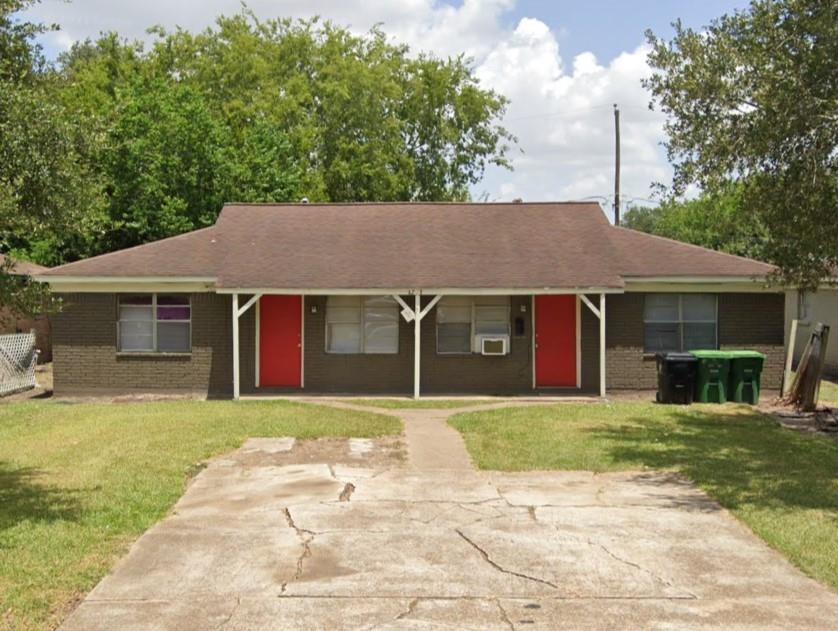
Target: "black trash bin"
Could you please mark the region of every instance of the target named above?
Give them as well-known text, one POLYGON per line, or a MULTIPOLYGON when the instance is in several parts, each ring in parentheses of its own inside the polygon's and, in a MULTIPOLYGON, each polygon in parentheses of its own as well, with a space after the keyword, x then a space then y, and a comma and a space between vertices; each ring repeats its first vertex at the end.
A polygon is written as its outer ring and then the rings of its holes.
POLYGON ((668 352, 656 354, 658 382, 657 401, 661 403, 671 403, 690 404, 693 400, 698 359, 690 353, 668 352))

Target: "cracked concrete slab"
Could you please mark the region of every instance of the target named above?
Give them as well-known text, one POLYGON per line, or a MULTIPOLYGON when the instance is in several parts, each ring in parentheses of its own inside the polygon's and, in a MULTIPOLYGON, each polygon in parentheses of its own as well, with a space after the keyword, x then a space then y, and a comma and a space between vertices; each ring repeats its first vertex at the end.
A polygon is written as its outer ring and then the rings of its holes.
MULTIPOLYGON (((736 629, 829 628, 838 617, 838 595, 799 572, 686 480, 668 474, 559 472, 506 473, 374 464, 374 454, 360 454, 357 467, 341 463, 276 464, 302 446, 293 443, 289 451, 256 458, 240 451, 213 461, 195 478, 169 516, 143 535, 66 621, 62 630, 117 629, 483 629, 732 628, 736 629)), ((306 458, 317 453, 307 444, 306 458)))
POLYGON ((362 456, 368 453, 374 449, 374 444, 371 439, 363 438, 350 438, 348 443, 350 455, 353 456, 362 456))
POLYGON ((253 452, 261 452, 269 454, 285 453, 291 451, 296 441, 294 437, 281 437, 277 438, 248 438, 239 450, 244 453, 253 452))

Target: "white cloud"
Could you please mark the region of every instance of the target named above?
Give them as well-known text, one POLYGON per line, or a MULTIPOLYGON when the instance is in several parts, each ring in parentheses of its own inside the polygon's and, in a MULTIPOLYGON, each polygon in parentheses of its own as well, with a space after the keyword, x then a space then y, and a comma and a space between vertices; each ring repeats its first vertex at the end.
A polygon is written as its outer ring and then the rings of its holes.
MULTIPOLYGON (((647 110, 649 97, 639 82, 648 72, 645 45, 623 53, 604 64, 591 51, 578 54, 568 64, 562 59, 555 33, 537 17, 524 17, 511 29, 504 25, 515 0, 464 0, 456 6, 440 0, 345 0, 339 3, 326 0, 249 0, 248 7, 260 18, 285 16, 304 17, 318 15, 362 33, 378 23, 393 40, 407 43, 415 50, 426 50, 442 56, 464 53, 474 58, 480 82, 511 99, 504 125, 520 140, 513 154, 514 173, 493 167, 473 193, 487 193, 490 200, 522 197, 526 200, 565 199, 612 195, 614 137, 612 103, 621 105, 623 197, 648 197, 651 182, 669 180, 671 172, 659 144, 663 138, 663 115, 647 110)), ((46 0, 29 11, 32 16, 62 25, 62 31, 51 36, 50 46, 65 50, 73 40, 96 36, 100 31, 115 30, 130 38, 146 38, 145 29, 152 24, 196 30, 209 26, 218 14, 239 12, 239 0, 113 2, 109 0, 46 0)))
POLYGON ((526 17, 494 47, 477 69, 481 81, 506 95, 511 101, 505 123, 518 138, 523 154, 512 160, 516 170, 510 174, 495 168, 481 186, 490 193, 503 192, 505 184, 514 182, 516 190, 523 191, 526 199, 575 198, 613 195, 614 143, 613 103, 619 103, 621 111, 622 197, 648 197, 650 182, 668 180, 670 172, 659 146, 663 136, 663 117, 646 109, 649 98, 639 81, 648 73, 645 46, 623 53, 606 65, 600 64, 593 53, 587 52, 578 55, 572 60, 570 72, 566 72, 556 39, 547 26, 538 20, 526 17))

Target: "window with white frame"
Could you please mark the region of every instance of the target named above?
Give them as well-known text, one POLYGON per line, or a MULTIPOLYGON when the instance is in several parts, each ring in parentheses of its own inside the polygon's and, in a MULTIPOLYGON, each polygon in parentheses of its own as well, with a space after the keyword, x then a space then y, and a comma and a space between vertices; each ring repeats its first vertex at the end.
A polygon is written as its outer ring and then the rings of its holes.
POLYGON ((717 298, 716 294, 647 294, 645 298, 644 319, 645 338, 644 347, 647 352, 676 351, 685 351, 718 348, 717 298))
POLYGON ((479 335, 508 335, 510 330, 510 304, 508 296, 446 296, 439 301, 436 310, 437 354, 467 354, 479 351, 479 335))
POLYGON ((398 335, 399 313, 397 302, 390 296, 367 297, 357 296, 331 296, 327 298, 326 313, 326 351, 330 353, 347 354, 393 354, 398 352, 398 335))
POLYGON ((119 296, 118 347, 121 352, 191 352, 191 308, 189 296, 154 294, 119 296))

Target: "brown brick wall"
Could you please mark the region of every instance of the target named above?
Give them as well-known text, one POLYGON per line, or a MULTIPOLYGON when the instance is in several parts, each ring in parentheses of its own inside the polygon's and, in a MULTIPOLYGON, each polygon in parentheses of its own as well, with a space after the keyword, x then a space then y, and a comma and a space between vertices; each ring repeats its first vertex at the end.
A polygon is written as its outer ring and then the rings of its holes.
MULTIPOLYGON (((766 355, 763 377, 763 383, 765 388, 778 388, 782 374, 784 357, 783 327, 784 317, 784 298, 783 294, 755 293, 721 293, 718 300, 719 340, 721 349, 744 349, 760 351, 766 355)), ((607 346, 606 369, 607 384, 609 389, 650 389, 656 387, 656 370, 654 357, 644 353, 643 345, 644 341, 643 315, 645 294, 639 293, 608 295, 606 306, 606 342, 607 346)))
POLYGON ((532 358, 531 298, 527 296, 512 296, 510 300, 511 321, 518 317, 524 318, 524 334, 516 337, 513 325, 508 355, 502 356, 484 356, 476 354, 462 355, 439 355, 436 351, 436 308, 431 311, 422 322, 422 390, 428 394, 459 393, 512 394, 532 391, 532 358), (522 305, 526 311, 521 313, 522 305))
MULTIPOLYGON (((122 356, 116 352, 116 297, 111 294, 74 294, 65 296, 66 308, 54 320, 54 359, 56 392, 66 394, 92 391, 155 391, 190 390, 228 397, 232 389, 230 296, 210 294, 193 294, 193 351, 188 357, 122 356)), ((325 353, 325 296, 305 297, 304 390, 311 392, 412 393, 413 375, 413 325, 400 319, 398 355, 338 355, 325 353)), ((463 393, 515 394, 532 391, 532 319, 530 297, 511 297, 512 318, 523 317, 525 328, 523 336, 512 336, 509 355, 502 357, 436 355, 435 309, 427 316, 422 325, 422 390, 428 394, 463 393)), ((767 354, 764 383, 771 389, 779 383, 783 361, 783 296, 779 294, 721 294, 719 300, 719 335, 722 348, 748 348, 767 354)), ((643 294, 609 295, 606 306, 607 378, 608 389, 643 389, 656 387, 654 358, 643 354, 643 294)), ((599 381, 598 355, 599 349, 598 321, 584 304, 581 308, 582 392, 597 393, 599 381)), ((241 392, 255 392, 255 309, 251 309, 240 320, 241 392)))
POLYGON ((758 351, 766 355, 761 386, 765 389, 780 389, 784 367, 784 316, 785 303, 783 294, 719 294, 719 341, 721 349, 745 349, 758 351))
POLYGON ((643 323, 644 301, 644 293, 613 294, 606 297, 606 383, 608 389, 639 389, 656 387, 656 371, 654 357, 649 357, 644 354, 644 327, 643 323))
POLYGON ((53 318, 53 342, 54 387, 57 394, 146 391, 186 391, 223 394, 232 390, 230 297, 206 293, 192 294, 192 354, 173 356, 131 354, 123 355, 117 352, 117 313, 116 294, 63 294, 64 310, 53 318))

